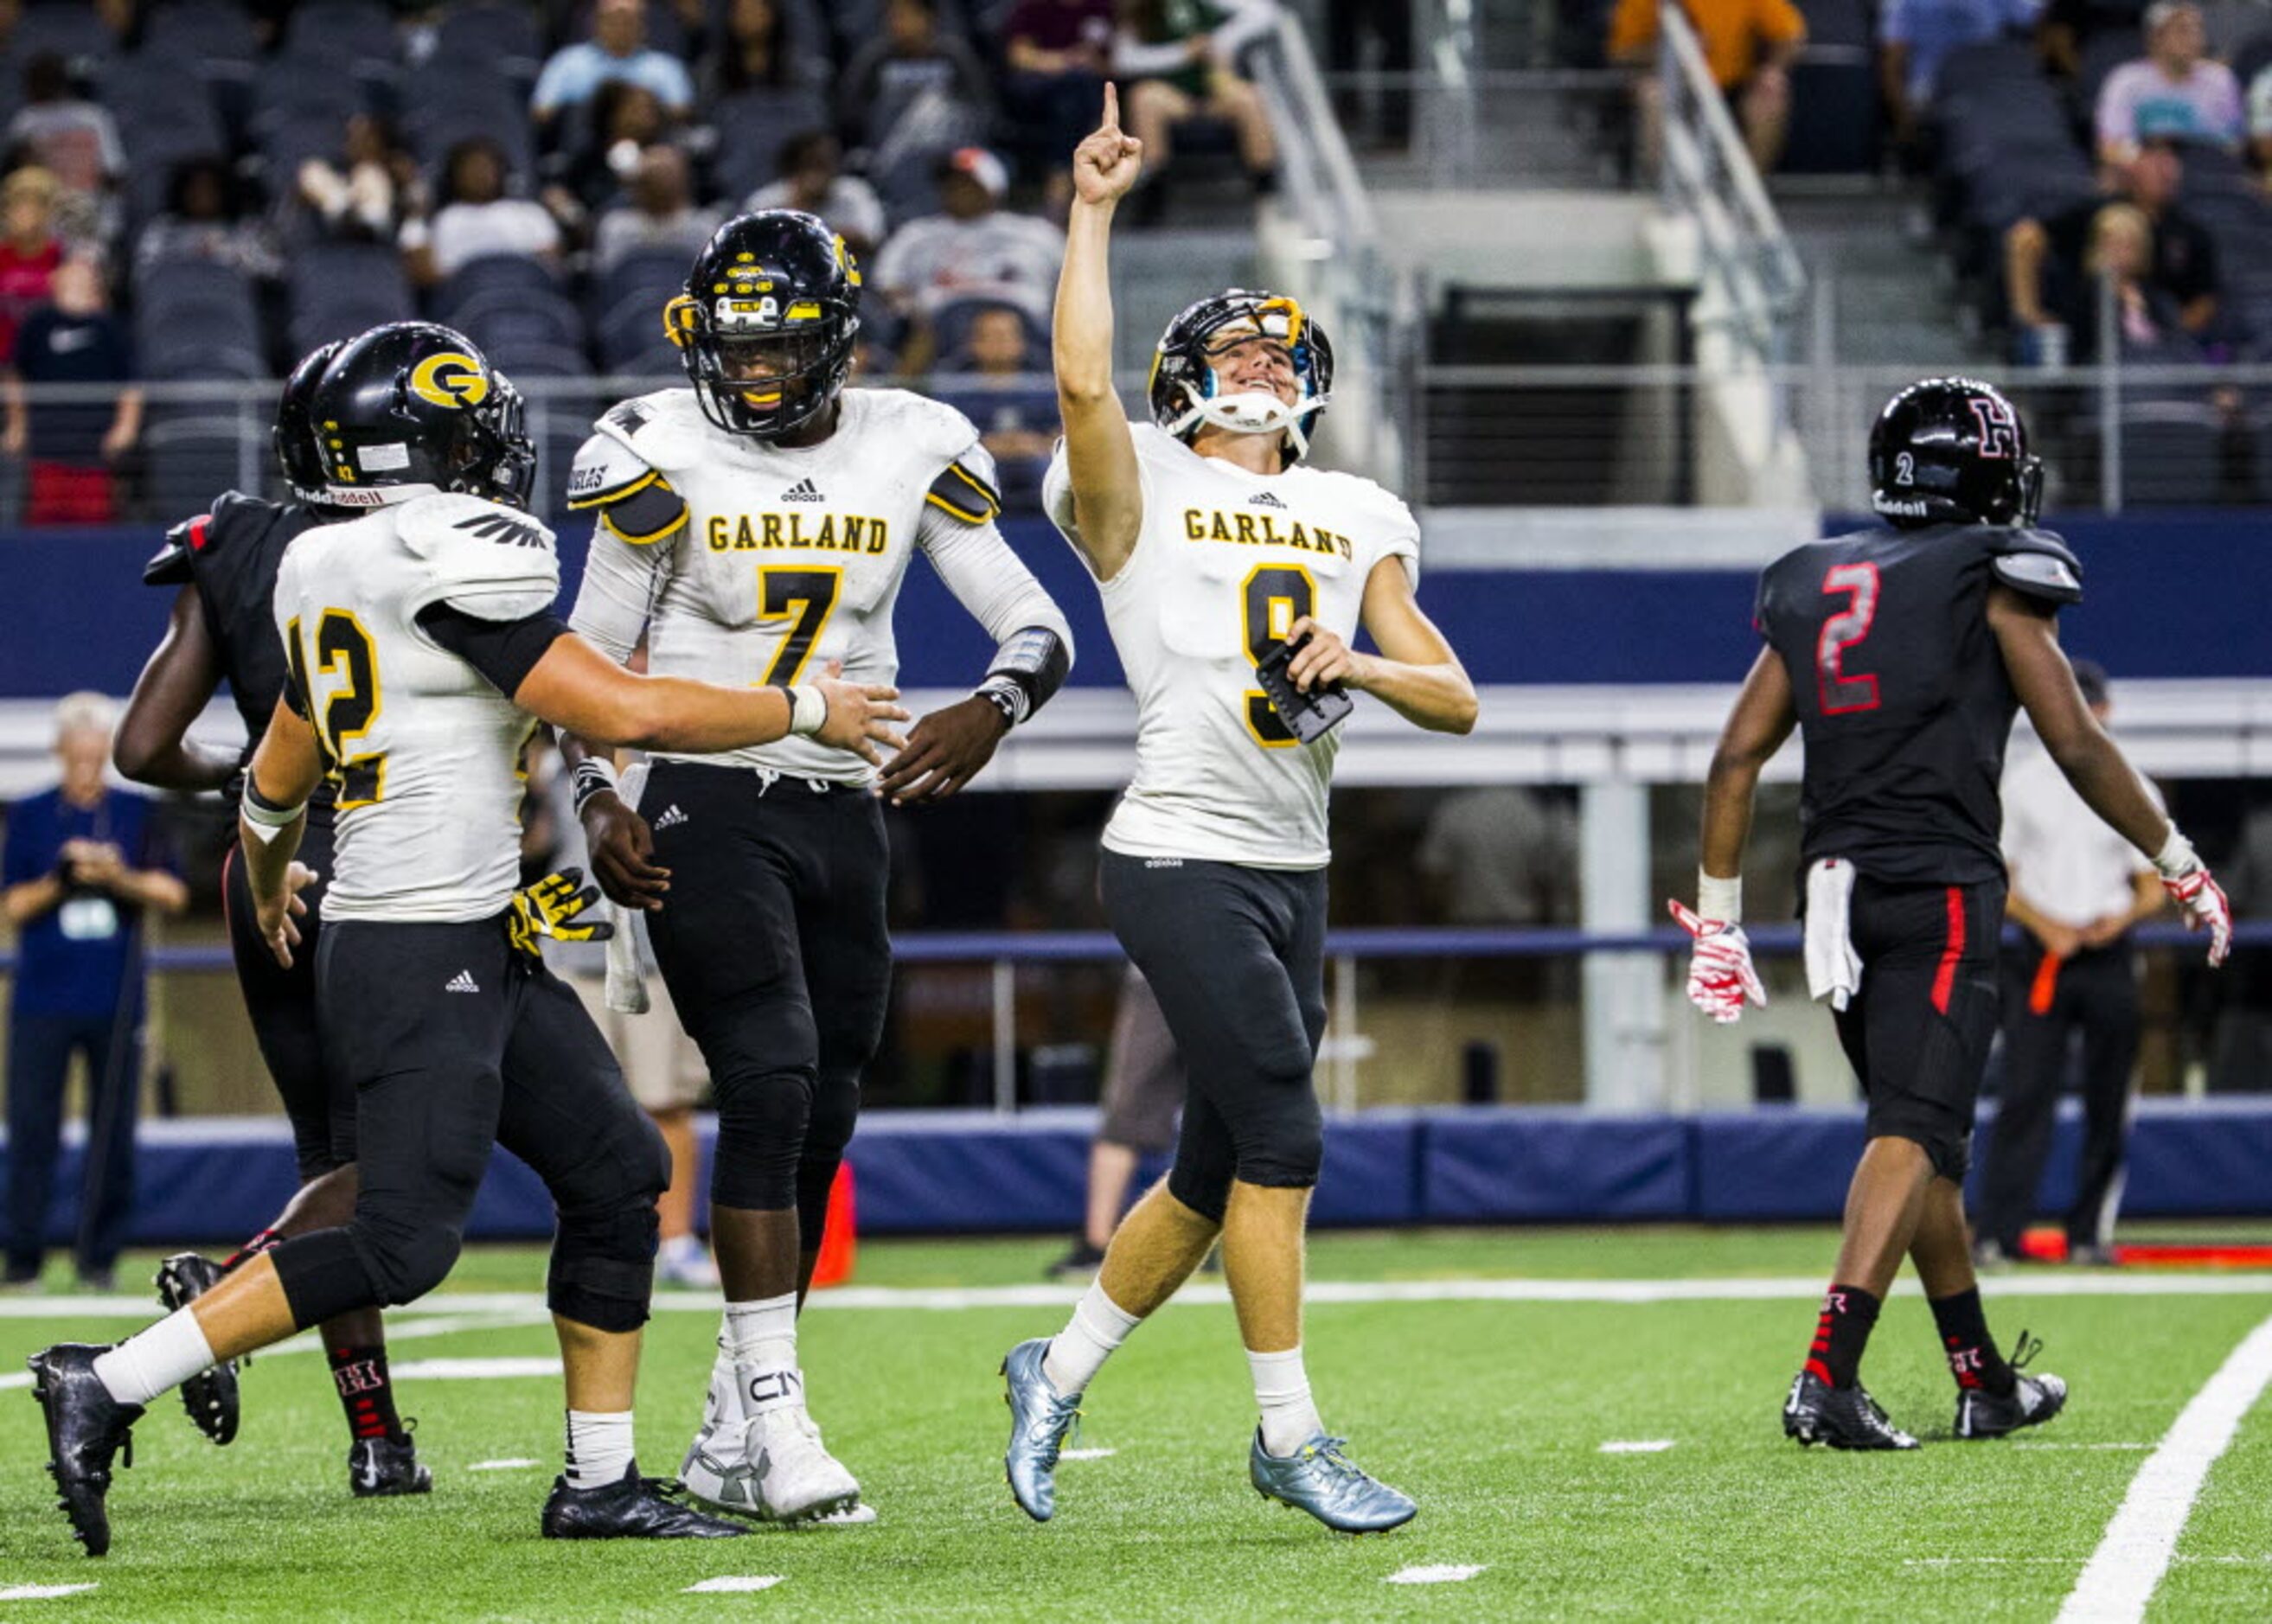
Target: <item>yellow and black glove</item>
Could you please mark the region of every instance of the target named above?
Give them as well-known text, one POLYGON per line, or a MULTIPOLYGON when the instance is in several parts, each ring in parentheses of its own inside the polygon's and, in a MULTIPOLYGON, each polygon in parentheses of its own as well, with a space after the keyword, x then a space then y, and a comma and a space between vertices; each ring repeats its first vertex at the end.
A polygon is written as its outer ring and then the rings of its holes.
POLYGON ((614 925, 602 915, 587 913, 601 895, 598 886, 584 886, 582 870, 571 867, 513 893, 510 932, 513 947, 534 957, 540 956, 542 939, 577 942, 608 941, 614 934, 614 925))

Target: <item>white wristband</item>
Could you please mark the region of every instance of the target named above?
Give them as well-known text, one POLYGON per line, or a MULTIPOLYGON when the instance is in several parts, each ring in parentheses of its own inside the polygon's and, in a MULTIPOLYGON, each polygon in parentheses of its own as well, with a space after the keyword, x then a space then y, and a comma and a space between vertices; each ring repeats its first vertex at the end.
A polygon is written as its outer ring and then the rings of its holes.
POLYGON ((2153 859, 2155 867, 2164 879, 2176 879, 2200 867, 2200 860, 2193 846, 2172 822, 2169 835, 2161 850, 2153 859))
POLYGON ((792 704, 790 731, 794 735, 809 736, 817 733, 826 722, 828 710, 826 694, 818 685, 800 684, 788 689, 792 704))
POLYGON ((1705 920, 1739 924, 1742 917, 1742 883, 1740 875, 1721 879, 1708 874, 1699 867, 1697 913, 1705 920))

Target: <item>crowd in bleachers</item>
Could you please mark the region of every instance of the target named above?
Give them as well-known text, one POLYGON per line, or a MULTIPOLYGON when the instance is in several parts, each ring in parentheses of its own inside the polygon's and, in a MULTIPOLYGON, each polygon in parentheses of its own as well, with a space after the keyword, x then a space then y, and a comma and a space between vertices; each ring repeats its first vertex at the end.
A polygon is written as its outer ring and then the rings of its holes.
MULTIPOLYGON (((1055 421, 1027 375, 1043 369, 1071 151, 1115 78, 1152 150, 1135 222, 1165 213, 1177 148, 1208 158, 1207 187, 1267 190, 1276 170, 1272 135, 1239 54, 1271 26, 1269 0, 0 0, 0 360, 8 365, 7 445, 27 451, 23 515, 29 523, 104 522, 124 511, 115 471, 131 466, 151 513, 193 507, 245 473, 240 409, 159 391, 146 421, 131 391, 115 409, 26 407, 14 380, 167 384, 274 380, 310 347, 380 321, 424 315, 461 327, 519 381, 678 376, 659 313, 710 231, 744 207, 807 207, 839 227, 869 270, 862 365, 870 376, 925 371, 973 408, 1001 454, 1029 462, 1055 421)), ((582 433, 584 413, 554 429, 549 460, 582 433)))

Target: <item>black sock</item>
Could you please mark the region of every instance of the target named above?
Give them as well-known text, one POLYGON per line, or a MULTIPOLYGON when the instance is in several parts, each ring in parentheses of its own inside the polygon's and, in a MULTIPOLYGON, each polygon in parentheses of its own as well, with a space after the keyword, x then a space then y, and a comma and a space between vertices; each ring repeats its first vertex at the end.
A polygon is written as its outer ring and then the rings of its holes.
POLYGON ((1849 1388, 1856 1384, 1860 1360, 1880 1309, 1880 1299, 1857 1286, 1835 1284, 1826 1294, 1805 1369, 1835 1388, 1849 1388))
POLYGON ((333 1375, 353 1434, 358 1440, 384 1437, 399 1441, 407 1435, 395 1409, 385 1348, 377 1346, 366 1348, 331 1347, 326 1350, 333 1375))
POLYGON ((2015 1389, 2015 1374, 1995 1345, 1987 1327, 1977 1285, 1959 1294, 1931 1300, 1931 1307, 1954 1376, 1960 1389, 1979 1388, 1996 1397, 2007 1397, 2015 1389))

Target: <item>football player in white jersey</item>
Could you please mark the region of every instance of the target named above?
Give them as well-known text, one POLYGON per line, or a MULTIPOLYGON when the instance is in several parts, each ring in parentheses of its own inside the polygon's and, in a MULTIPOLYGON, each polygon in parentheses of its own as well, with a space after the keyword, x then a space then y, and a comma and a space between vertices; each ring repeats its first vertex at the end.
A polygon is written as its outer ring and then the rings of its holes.
POLYGON ((1070 668, 1072 638, 1064 616, 998 532, 994 468, 970 421, 955 410, 898 389, 844 391, 858 325, 859 272, 839 237, 811 214, 769 210, 729 220, 707 243, 664 319, 682 348, 691 384, 624 402, 603 415, 574 465, 570 498, 599 519, 572 625, 613 656, 628 659, 644 638, 649 670, 745 684, 795 682, 818 660, 840 659, 849 679, 890 683, 898 671, 893 613, 909 561, 920 551, 999 647, 972 696, 923 718, 878 781, 865 765, 794 739, 733 753, 673 749, 657 753, 636 810, 615 793, 608 762, 564 741, 596 878, 617 903, 648 909, 654 953, 679 1017, 705 1054, 719 1104, 710 1227, 727 1304, 705 1417, 680 1470, 690 1489, 714 1504, 780 1521, 869 1516, 853 1475, 826 1452, 807 1411, 795 1335, 834 1181, 886 1013, 892 958, 885 912, 889 862, 878 795, 916 805, 955 791, 984 766, 1002 736, 1049 700, 1070 668))
POLYGON ((671 1498, 633 1462, 631 1409, 669 1158, 577 996, 543 968, 534 941, 575 898, 516 909, 523 748, 540 719, 597 739, 672 749, 733 749, 793 734, 874 759, 899 712, 889 688, 823 679, 782 692, 633 675, 576 637, 550 612, 559 577, 551 533, 519 510, 534 465, 512 387, 460 333, 425 323, 379 327, 343 346, 310 393, 330 503, 367 514, 304 533, 284 558, 273 604, 290 674, 250 771, 241 810, 242 850, 263 935, 288 966, 310 870, 295 860, 309 797, 325 776, 338 782, 335 851, 316 961, 326 1058, 357 1088, 360 1187, 351 1223, 287 1239, 116 1349, 63 1344, 31 1360, 63 1507, 90 1556, 108 1550, 110 1463, 147 1402, 198 1372, 359 1307, 413 1301, 445 1278, 494 1144, 510 1148, 544 1179, 558 1215, 548 1289, 566 1369, 567 1466, 543 1509, 549 1538, 718 1538, 747 1531, 671 1498))
POLYGON ((1218 1239, 1261 1414, 1248 1457, 1254 1487, 1345 1532, 1393 1528, 1416 1515, 1412 1500, 1357 1469, 1321 1423, 1301 1360, 1303 1237, 1323 1137, 1312 1072, 1327 1015, 1322 980, 1329 779, 1349 690, 1369 694, 1419 726, 1459 734, 1473 727, 1476 697, 1452 649, 1416 604, 1417 526, 1404 504, 1368 480, 1310 467, 1303 461, 1331 384, 1332 353, 1324 335, 1294 300, 1236 289, 1190 306, 1158 344, 1148 395, 1154 424, 1131 427, 1114 388, 1107 248, 1114 206, 1139 176, 1141 144, 1122 133, 1110 86, 1102 126, 1075 152, 1075 192, 1054 324, 1055 367, 1065 433, 1043 488, 1051 517, 1093 572, 1139 710, 1138 769, 1103 836, 1100 888, 1112 928, 1154 988, 1187 1068, 1189 1089, 1173 1170, 1126 1216, 1065 1331, 1013 1347, 1004 1364, 1014 1424, 1005 1464, 1019 1505, 1038 1521, 1054 1514, 1054 1464, 1083 1393, 1113 1348, 1178 1288, 1218 1239), (1352 647, 1361 624, 1380 652, 1352 647))

